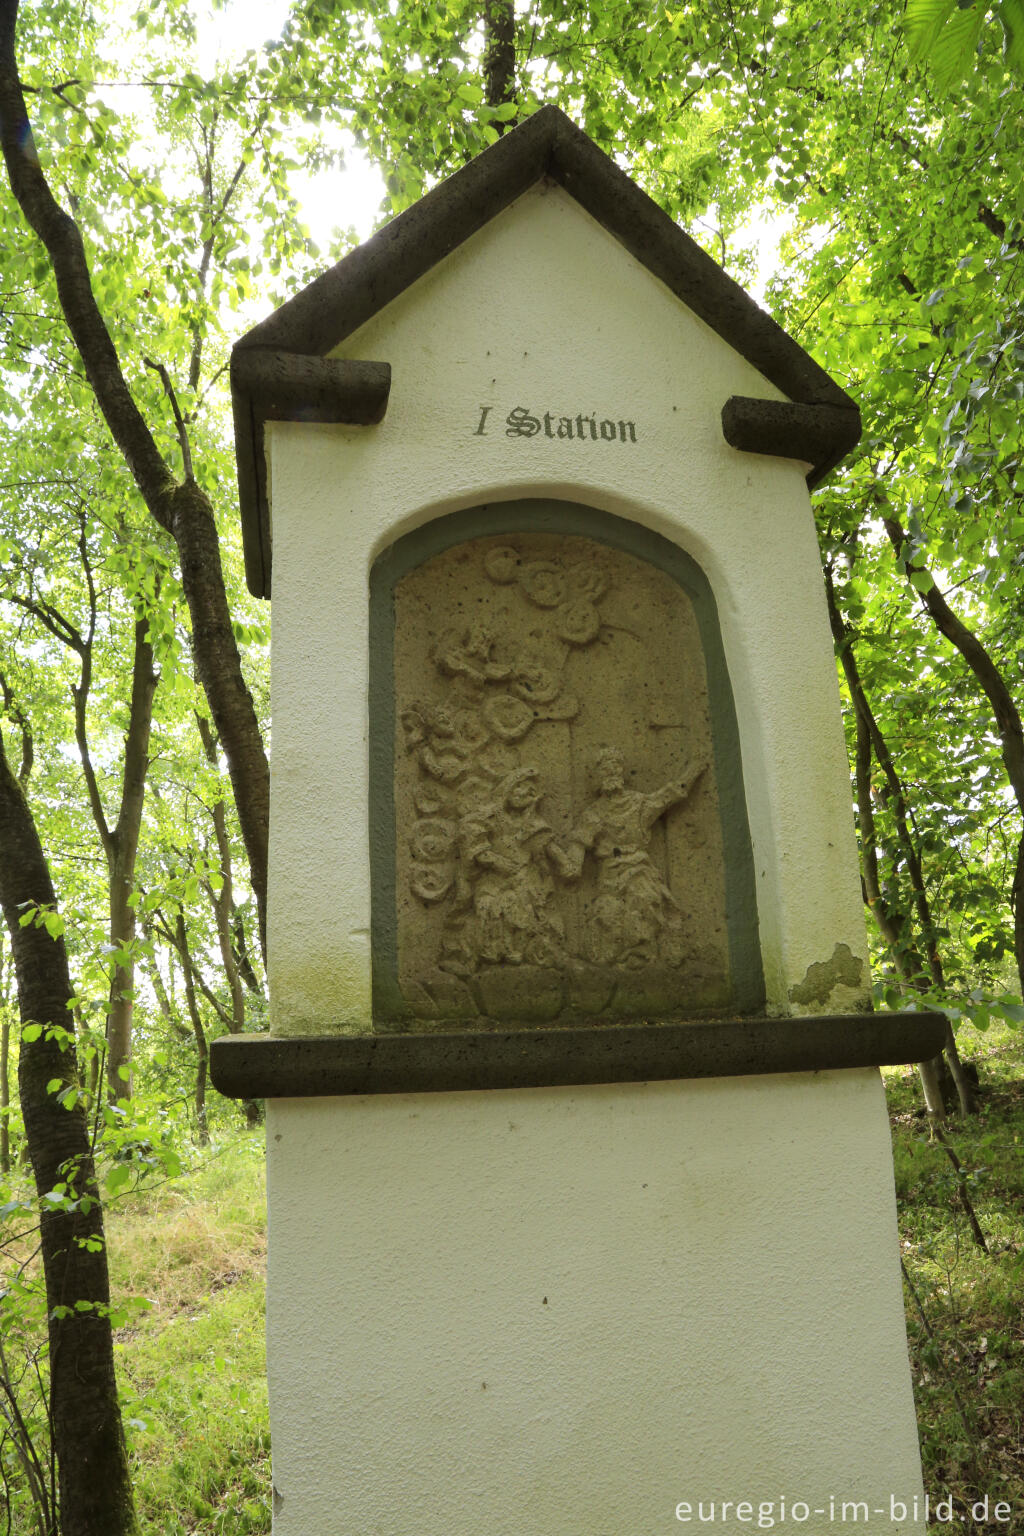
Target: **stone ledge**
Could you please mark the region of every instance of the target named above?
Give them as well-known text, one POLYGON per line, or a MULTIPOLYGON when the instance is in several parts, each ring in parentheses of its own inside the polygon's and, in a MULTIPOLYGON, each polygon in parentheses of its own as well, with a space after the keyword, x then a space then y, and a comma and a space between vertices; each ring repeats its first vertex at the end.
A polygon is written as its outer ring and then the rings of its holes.
POLYGON ((211 1079, 220 1093, 237 1098, 329 1096, 559 1086, 805 1072, 915 1063, 935 1057, 942 1049, 946 1021, 942 1013, 882 1013, 679 1022, 628 1026, 586 1025, 565 1029, 393 1035, 275 1037, 268 1035, 224 1036, 211 1047, 211 1079))

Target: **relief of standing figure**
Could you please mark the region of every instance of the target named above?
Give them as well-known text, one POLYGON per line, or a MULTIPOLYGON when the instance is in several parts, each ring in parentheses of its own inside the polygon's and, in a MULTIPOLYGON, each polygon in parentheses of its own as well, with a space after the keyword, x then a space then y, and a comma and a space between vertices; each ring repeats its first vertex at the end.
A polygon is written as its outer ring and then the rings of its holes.
POLYGON ((596 794, 584 810, 564 849, 552 845, 548 854, 566 880, 580 878, 588 851, 597 862, 597 892, 589 919, 586 943, 588 960, 603 966, 618 965, 634 970, 653 964, 676 966, 684 959, 682 915, 677 903, 648 853, 653 826, 670 808, 686 799, 703 773, 705 765, 689 770, 681 779, 649 794, 626 788, 624 756, 618 748, 604 748, 596 756, 594 778, 596 794))

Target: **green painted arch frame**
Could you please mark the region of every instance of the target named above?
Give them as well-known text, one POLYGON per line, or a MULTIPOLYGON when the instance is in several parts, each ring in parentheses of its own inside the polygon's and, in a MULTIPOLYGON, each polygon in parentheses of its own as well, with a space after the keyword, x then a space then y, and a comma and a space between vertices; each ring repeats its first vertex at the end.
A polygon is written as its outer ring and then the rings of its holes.
POLYGON ((672 578, 692 601, 704 650, 714 759, 725 866, 725 900, 732 995, 730 1011, 740 1015, 764 1012, 765 990, 759 937, 755 871, 746 802, 739 730, 714 595, 706 573, 688 553, 667 538, 635 522, 580 503, 552 499, 530 498, 486 503, 438 517, 401 536, 377 557, 371 569, 369 588, 370 664, 369 687, 369 833, 371 876, 371 938, 374 1027, 407 1028, 412 1016, 398 983, 396 888, 394 629, 394 592, 403 577, 437 554, 476 538, 537 531, 588 538, 646 561, 672 578))

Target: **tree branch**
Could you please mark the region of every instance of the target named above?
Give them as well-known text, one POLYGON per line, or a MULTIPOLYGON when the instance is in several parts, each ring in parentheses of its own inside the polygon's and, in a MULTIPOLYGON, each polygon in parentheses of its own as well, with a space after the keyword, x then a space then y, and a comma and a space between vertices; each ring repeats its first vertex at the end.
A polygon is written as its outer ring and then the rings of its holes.
POLYGON ((17 777, 20 786, 24 789, 32 769, 34 758, 34 742, 29 719, 21 709, 5 674, 0 671, 0 690, 3 696, 4 713, 19 727, 22 739, 21 762, 17 777))
MULTIPOLYGON (((486 103, 494 107, 515 101, 515 29, 514 0, 484 0, 483 16, 485 43, 483 64, 486 103)), ((499 122, 495 124, 496 130, 502 134, 506 125, 499 122)))
POLYGON ((122 792, 118 818, 113 833, 120 859, 134 866, 145 793, 146 777, 149 764, 148 752, 152 718, 152 706, 159 675, 155 669, 152 646, 148 638, 148 620, 144 617, 136 620, 134 630, 133 665, 128 728, 126 732, 122 778, 122 792))
MULTIPOLYGON (((205 295, 208 275, 214 247, 215 233, 245 172, 247 160, 241 157, 215 211, 213 204, 213 169, 212 165, 213 147, 212 140, 206 140, 205 160, 202 168, 204 193, 210 221, 210 232, 203 245, 198 273, 198 283, 200 294, 205 295)), ((201 371, 203 337, 200 319, 197 315, 193 328, 193 343, 190 358, 188 377, 189 387, 193 392, 197 390, 201 371)), ((258 115, 255 131, 259 130, 266 118, 266 112, 258 115)))
POLYGON ((914 575, 924 576, 930 583, 926 590, 916 589, 923 605, 939 630, 957 649, 970 667, 991 705, 998 729, 1004 763, 1019 807, 1024 813, 1024 726, 1019 712, 1002 675, 983 644, 950 608, 930 571, 909 554, 909 538, 890 505, 879 497, 883 523, 897 558, 903 565, 909 582, 914 575))
MULTIPOLYGON (((977 217, 987 230, 1002 241, 1005 240, 1007 226, 1004 220, 997 215, 986 203, 980 203, 977 212, 977 217)), ((1024 239, 1019 238, 1009 242, 1010 248, 1024 252, 1024 239)))
POLYGON ((81 655, 85 647, 85 641, 79 630, 53 606, 41 600, 24 597, 19 594, 4 593, 5 599, 20 608, 36 617, 55 638, 81 655))
POLYGON ((75 221, 59 206, 42 171, 29 119, 16 61, 15 40, 18 0, 0 0, 0 143, 11 186, 28 224, 45 246, 53 268, 60 303, 105 420, 153 517, 168 530, 172 526, 168 498, 175 483, 127 386, 111 336, 93 294, 83 239, 75 221))
POLYGON ((183 467, 186 480, 193 481, 194 476, 189 442, 185 424, 169 374, 165 366, 147 357, 143 357, 144 364, 159 375, 171 406, 175 421, 183 460, 183 467))

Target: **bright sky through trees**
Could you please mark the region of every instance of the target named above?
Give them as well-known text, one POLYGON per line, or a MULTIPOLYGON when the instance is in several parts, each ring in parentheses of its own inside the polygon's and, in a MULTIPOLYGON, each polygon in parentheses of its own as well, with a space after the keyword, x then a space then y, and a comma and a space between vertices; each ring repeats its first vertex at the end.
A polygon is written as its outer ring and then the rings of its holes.
MULTIPOLYGON (((331 135, 344 159, 343 165, 314 173, 293 170, 289 179, 292 192, 302 206, 304 219, 312 237, 328 261, 338 258, 336 229, 352 228, 361 242, 371 234, 378 219, 385 192, 383 178, 344 130, 331 135)), ((201 0, 196 9, 198 33, 198 69, 203 77, 211 75, 217 66, 239 59, 246 51, 280 35, 291 8, 291 0, 232 0, 215 8, 206 0, 201 0)), ((127 0, 126 9, 135 10, 132 0, 127 0)))
MULTIPOLYGON (((383 176, 346 132, 336 130, 332 137, 344 162, 333 168, 312 172, 293 170, 289 177, 290 188, 302 208, 304 221, 327 263, 341 255, 337 230, 352 229, 361 242, 369 237, 378 221, 386 192, 383 176)), ((217 66, 237 61, 248 50, 280 35, 292 6, 292 0, 230 0, 216 8, 207 0, 200 0, 195 9, 198 37, 198 73, 209 77, 217 66)), ((747 283, 752 293, 763 304, 766 286, 777 266, 781 236, 792 223, 790 217, 766 208, 754 209, 735 237, 735 244, 755 250, 756 277, 747 283)), ((712 220, 699 220, 690 231, 720 258, 712 220)), ((135 12, 135 0, 125 0, 126 17, 135 12)))

